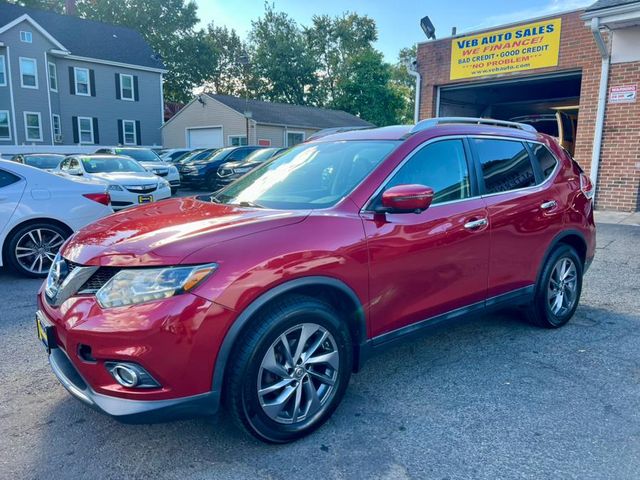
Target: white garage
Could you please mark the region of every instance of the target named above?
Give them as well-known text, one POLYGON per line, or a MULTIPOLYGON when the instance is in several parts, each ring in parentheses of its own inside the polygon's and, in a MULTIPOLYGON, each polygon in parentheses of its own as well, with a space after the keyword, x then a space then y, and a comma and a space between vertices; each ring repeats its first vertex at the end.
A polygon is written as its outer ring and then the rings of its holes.
POLYGON ((188 147, 194 148, 198 148, 202 147, 207 148, 219 148, 224 146, 222 127, 193 127, 186 130, 187 135, 186 142, 188 147))

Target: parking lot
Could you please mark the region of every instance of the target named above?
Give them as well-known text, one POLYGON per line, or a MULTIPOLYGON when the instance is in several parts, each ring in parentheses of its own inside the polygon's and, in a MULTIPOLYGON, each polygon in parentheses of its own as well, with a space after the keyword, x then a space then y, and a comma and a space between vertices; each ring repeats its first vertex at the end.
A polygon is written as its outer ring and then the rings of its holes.
POLYGON ((245 436, 226 420, 224 411, 215 418, 151 425, 123 425, 86 407, 68 395, 51 374, 43 348, 36 339, 33 318, 38 280, 25 280, 0 269, 0 421, 0 478, 27 478, 409 478, 595 478, 634 479, 640 471, 640 263, 640 227, 599 224, 597 257, 586 278, 581 304, 574 319, 564 328, 552 331, 532 327, 512 313, 494 314, 444 328, 373 359, 361 373, 353 376, 347 395, 334 416, 316 433, 291 445, 269 446, 245 436))

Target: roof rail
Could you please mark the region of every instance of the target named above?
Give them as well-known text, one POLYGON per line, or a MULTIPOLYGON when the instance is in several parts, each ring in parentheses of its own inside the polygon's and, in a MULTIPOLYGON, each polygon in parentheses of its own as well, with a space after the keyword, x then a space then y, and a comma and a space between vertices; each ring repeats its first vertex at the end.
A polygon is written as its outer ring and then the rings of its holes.
POLYGON ((488 118, 458 117, 437 117, 420 121, 413 127, 410 133, 414 133, 443 124, 468 124, 489 125, 513 128, 536 133, 538 131, 532 126, 527 124, 488 118))

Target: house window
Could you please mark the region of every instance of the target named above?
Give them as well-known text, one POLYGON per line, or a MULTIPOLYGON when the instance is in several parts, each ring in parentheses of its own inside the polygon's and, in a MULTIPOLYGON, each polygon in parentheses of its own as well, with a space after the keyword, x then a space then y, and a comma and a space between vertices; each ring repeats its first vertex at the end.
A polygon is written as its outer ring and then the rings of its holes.
POLYGON ((32 32, 28 31, 20 31, 20 40, 23 42, 28 43, 32 43, 32 32))
POLYGON ((20 57, 19 60, 21 79, 21 86, 24 88, 31 88, 36 89, 38 88, 37 73, 37 64, 35 59, 29 58, 20 57))
POLYGON ((93 144, 94 142, 93 118, 89 117, 78 117, 78 126, 79 142, 82 144, 93 144))
POLYGON ((24 112, 25 135, 27 141, 42 141, 41 115, 37 112, 24 112))
POLYGON ((245 146, 248 144, 247 141, 247 137, 243 135, 230 135, 229 138, 229 145, 232 146, 245 146))
POLYGON ((85 68, 74 67, 75 93, 76 95, 89 96, 91 95, 90 90, 90 79, 89 70, 85 68))
POLYGON ((128 100, 133 101, 134 99, 134 84, 133 75, 121 74, 120 77, 120 98, 124 100, 128 100))
POLYGON ((122 135, 123 139, 123 143, 126 145, 136 145, 137 143, 136 126, 135 121, 129 120, 122 120, 122 127, 123 131, 122 135))
POLYGON ((286 137, 287 139, 286 146, 290 147, 303 142, 305 139, 305 133, 301 131, 287 131, 287 135, 286 137))
POLYGON ((0 55, 0 86, 6 86, 7 84, 6 68, 4 55, 0 55))
POLYGON ((58 91, 57 74, 57 69, 55 64, 50 62, 48 62, 48 68, 49 86, 50 90, 56 92, 58 91))
POLYGON ((6 111, 0 111, 0 140, 11 140, 11 134, 9 120, 9 112, 5 110, 6 111))
POLYGON ((62 141, 61 124, 60 116, 57 114, 52 114, 52 125, 54 137, 54 142, 59 143, 62 141))

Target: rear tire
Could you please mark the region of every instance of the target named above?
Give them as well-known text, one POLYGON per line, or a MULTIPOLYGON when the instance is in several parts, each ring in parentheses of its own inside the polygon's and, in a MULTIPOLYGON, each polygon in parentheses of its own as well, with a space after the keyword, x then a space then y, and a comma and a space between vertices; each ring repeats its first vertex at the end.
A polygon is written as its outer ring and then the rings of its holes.
POLYGON ((225 402, 235 423, 260 440, 271 443, 286 443, 307 435, 319 427, 329 418, 340 402, 348 385, 352 367, 352 349, 349 331, 331 306, 317 299, 300 295, 292 295, 278 301, 260 314, 257 322, 249 328, 238 342, 226 376, 225 402))
POLYGON ((572 318, 578 305, 581 293, 583 273, 583 264, 575 250, 571 247, 563 244, 554 249, 546 261, 535 289, 533 303, 527 311, 527 317, 535 325, 546 328, 557 328, 563 326, 572 318))
POLYGON ((178 191, 178 187, 171 187, 171 195, 175 195, 178 191))
POLYGON ((46 276, 56 254, 70 233, 68 230, 56 224, 45 222, 39 222, 26 225, 13 232, 5 244, 5 258, 10 267, 16 272, 22 275, 34 278, 42 278, 46 276))

